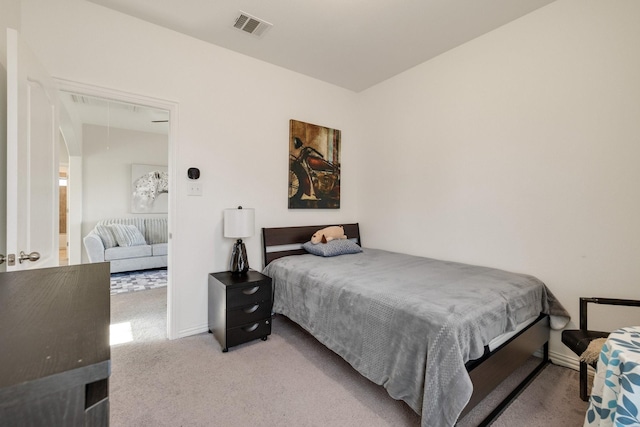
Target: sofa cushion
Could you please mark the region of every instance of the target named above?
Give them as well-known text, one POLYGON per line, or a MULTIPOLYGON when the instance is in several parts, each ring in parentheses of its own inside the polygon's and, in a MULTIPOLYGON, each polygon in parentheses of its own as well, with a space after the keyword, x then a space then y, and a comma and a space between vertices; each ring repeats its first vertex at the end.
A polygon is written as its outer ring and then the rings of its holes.
POLYGON ((158 256, 167 255, 168 253, 168 243, 158 243, 160 244, 155 244, 151 245, 152 251, 152 255, 154 256, 158 256))
POLYGON ((152 244, 167 243, 168 241, 168 233, 167 218, 146 218, 145 221, 145 238, 148 244, 154 245, 152 244))
POLYGON ((105 261, 109 261, 129 258, 146 257, 152 255, 151 245, 138 245, 136 246, 122 247, 118 247, 110 248, 105 250, 105 261))
POLYGON ((144 237, 138 228, 134 225, 117 224, 113 224, 109 227, 111 227, 119 246, 124 247, 146 245, 144 237))
POLYGON ((103 243, 105 249, 117 246, 118 244, 114 234, 110 226, 100 225, 96 225, 95 230, 96 234, 99 236, 103 243))
POLYGON ((119 224, 132 225, 136 226, 144 236, 146 232, 145 227, 145 218, 139 217, 131 217, 127 218, 115 218, 102 220, 98 221, 97 225, 105 225, 109 226, 115 224, 119 224))

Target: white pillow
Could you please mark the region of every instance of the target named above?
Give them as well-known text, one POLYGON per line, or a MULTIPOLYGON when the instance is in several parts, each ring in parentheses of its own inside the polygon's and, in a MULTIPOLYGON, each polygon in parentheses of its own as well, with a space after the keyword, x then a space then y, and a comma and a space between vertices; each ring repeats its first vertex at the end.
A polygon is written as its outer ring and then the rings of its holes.
POLYGON ((132 246, 145 245, 146 243, 144 237, 140 231, 137 227, 133 225, 117 224, 111 224, 110 226, 117 241, 119 246, 127 247, 132 246))

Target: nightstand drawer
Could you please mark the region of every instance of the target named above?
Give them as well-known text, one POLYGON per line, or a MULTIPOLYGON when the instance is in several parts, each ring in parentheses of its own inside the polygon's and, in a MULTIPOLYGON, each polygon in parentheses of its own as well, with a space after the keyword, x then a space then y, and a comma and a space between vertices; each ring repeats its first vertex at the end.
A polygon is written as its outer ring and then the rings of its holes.
POLYGON ((240 288, 227 289, 227 308, 231 308, 249 305, 252 303, 262 301, 271 301, 271 285, 270 280, 268 281, 255 282, 248 286, 240 288))
POLYGON ((271 318, 264 320, 233 328, 227 330, 226 339, 227 348, 233 346, 258 338, 266 338, 271 332, 271 318))
POLYGON ((265 319, 271 317, 271 304, 270 300, 257 302, 250 305, 230 310, 227 311, 227 328, 231 328, 265 319))

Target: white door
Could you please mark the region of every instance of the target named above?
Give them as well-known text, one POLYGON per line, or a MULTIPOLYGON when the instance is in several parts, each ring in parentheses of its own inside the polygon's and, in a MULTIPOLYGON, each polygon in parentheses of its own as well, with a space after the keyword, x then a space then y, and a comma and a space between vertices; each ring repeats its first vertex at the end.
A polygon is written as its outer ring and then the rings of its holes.
POLYGON ((7 29, 7 252, 7 271, 58 266, 58 260, 58 162, 58 106, 57 95, 51 77, 47 74, 15 30, 7 29))

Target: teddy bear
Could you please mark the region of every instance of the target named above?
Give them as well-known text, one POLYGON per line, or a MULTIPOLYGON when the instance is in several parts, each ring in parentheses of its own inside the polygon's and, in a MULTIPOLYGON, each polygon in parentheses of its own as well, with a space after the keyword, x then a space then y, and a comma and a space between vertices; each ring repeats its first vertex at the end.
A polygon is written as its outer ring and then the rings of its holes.
POLYGON ((326 243, 335 239, 347 239, 347 236, 345 235, 343 226, 331 226, 318 230, 311 238, 311 244, 326 243))

